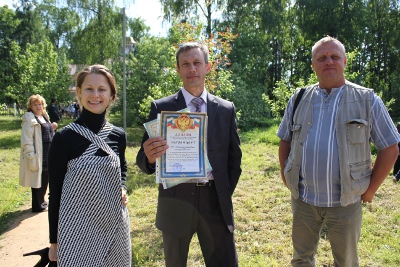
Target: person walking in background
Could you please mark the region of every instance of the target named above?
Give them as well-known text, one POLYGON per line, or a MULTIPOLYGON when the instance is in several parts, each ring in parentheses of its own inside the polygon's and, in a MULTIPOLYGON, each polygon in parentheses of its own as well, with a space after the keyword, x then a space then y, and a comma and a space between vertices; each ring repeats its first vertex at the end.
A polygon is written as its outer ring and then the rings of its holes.
POLYGON ((39 95, 33 95, 28 98, 26 111, 22 118, 21 145, 19 178, 20 186, 31 187, 32 197, 32 212, 39 212, 47 210, 47 201, 45 200, 45 196, 48 185, 48 151, 54 132, 57 127, 57 123, 51 123, 46 112, 46 103, 44 98, 39 95))
POLYGON ((82 115, 75 121, 56 133, 49 151, 49 186, 50 190, 49 203, 49 216, 50 246, 49 257, 50 261, 57 261, 59 267, 72 266, 99 266, 120 267, 131 266, 131 251, 129 218, 126 206, 128 199, 126 192, 126 184, 127 164, 125 159, 126 141, 126 134, 124 130, 109 123, 106 118, 107 111, 116 99, 117 91, 115 78, 109 69, 102 65, 93 65, 85 68, 76 75, 77 98, 82 108, 82 115))
POLYGON ((70 110, 70 116, 72 119, 76 119, 74 118, 75 114, 75 106, 74 102, 71 102, 69 112, 70 110))
MULTIPOLYGON (((400 154, 399 154, 395 163, 393 167, 393 180, 394 182, 398 182, 400 179, 400 154)), ((397 125, 397 130, 399 134, 400 132, 400 122, 398 122, 397 125)), ((400 143, 398 143, 399 151, 400 149, 400 143)))
POLYGON ((56 104, 57 101, 54 97, 52 100, 51 98, 51 103, 48 108, 48 112, 50 119, 51 122, 55 122, 58 123, 61 118, 61 114, 59 109, 56 104))
POLYGON ((78 102, 75 102, 74 105, 74 110, 75 108, 74 115, 74 119, 78 118, 78 117, 80 114, 80 107, 78 102))
MULTIPOLYGON (((175 94, 153 102, 149 116, 149 121, 157 118, 157 114, 163 111, 177 111, 188 107, 193 112, 198 111, 192 100, 197 99, 201 102, 199 110, 208 114, 207 153, 212 170, 206 183, 182 183, 164 190, 160 183, 156 219, 156 226, 162 233, 164 246, 165 262, 167 267, 186 267, 189 247, 193 234, 197 233, 206 266, 211 267, 231 267, 238 266, 237 256, 234 238, 234 229, 233 206, 231 197, 235 189, 241 174, 241 159, 242 155, 239 137, 237 131, 235 109, 234 104, 210 94, 205 90, 205 79, 211 68, 211 62, 209 62, 209 50, 205 45, 195 42, 181 44, 176 54, 176 68, 184 86, 175 94)), ((143 137, 141 147, 137 155, 136 162, 140 169, 147 174, 155 173, 155 162, 168 148, 167 142, 161 137, 150 138, 146 132, 143 137)))
POLYGON ((21 105, 18 100, 15 100, 16 107, 18 115, 18 117, 21 117, 21 105))
POLYGON ((361 232, 362 210, 362 202, 371 203, 380 185, 388 175, 399 153, 397 145, 400 137, 382 101, 374 91, 352 83, 346 80, 344 74, 346 62, 345 46, 337 39, 327 36, 318 41, 312 48, 312 67, 318 78, 318 83, 306 88, 293 116, 294 104, 301 90, 297 90, 289 101, 277 133, 280 139, 279 154, 282 180, 291 192, 291 201, 293 217, 292 232, 293 250, 292 266, 315 266, 315 258, 322 225, 326 223, 335 266, 346 267, 359 266, 357 248, 361 232), (374 163, 372 163, 370 141, 374 143, 379 151, 374 163))

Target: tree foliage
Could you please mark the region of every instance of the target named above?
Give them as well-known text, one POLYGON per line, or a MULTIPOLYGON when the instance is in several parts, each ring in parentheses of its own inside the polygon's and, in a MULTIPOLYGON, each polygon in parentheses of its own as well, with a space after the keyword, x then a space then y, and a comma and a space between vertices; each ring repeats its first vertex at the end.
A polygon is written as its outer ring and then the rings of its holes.
POLYGON ((48 40, 35 45, 28 43, 24 52, 21 52, 21 47, 15 42, 12 43, 11 48, 11 54, 13 58, 14 67, 13 71, 14 75, 13 80, 14 82, 7 86, 6 91, 6 96, 12 99, 16 99, 20 102, 24 102, 31 94, 39 94, 48 100, 54 97, 58 97, 60 100, 66 98, 68 86, 70 85, 70 77, 67 71, 68 68, 66 58, 59 58, 58 54, 56 53, 52 44, 48 40))
MULTIPOLYGON (((151 101, 177 91, 182 85, 175 70, 175 52, 179 43, 191 40, 201 40, 209 45, 213 69, 207 79, 207 90, 234 102, 238 112, 239 126, 244 129, 263 125, 270 117, 280 117, 294 89, 315 82, 316 78, 311 67, 311 46, 326 34, 337 38, 345 45, 348 58, 346 78, 351 81, 373 89, 380 95, 393 117, 400 118, 400 67, 400 34, 400 0, 273 0, 269 1, 245 0, 182 0, 178 1, 160 0, 165 20, 173 21, 167 37, 149 36, 149 28, 142 19, 127 18, 127 31, 138 43, 136 49, 129 54, 127 60, 127 98, 128 124, 139 124, 145 121, 151 101)), ((32 90, 38 90, 43 85, 66 89, 72 81, 63 78, 68 71, 67 62, 80 66, 101 62, 112 69, 117 78, 118 87, 122 89, 122 15, 117 6, 121 1, 87 0, 20 0, 13 9, 5 7, 0 8, 0 86, 7 89, 0 94, 0 101, 11 101, 11 97, 24 97, 27 89, 17 84, 21 81, 32 90), (57 63, 58 86, 49 83, 39 65, 22 56, 44 53, 50 53, 42 56, 50 57, 53 50, 57 63), (29 71, 20 65, 24 61, 38 70, 29 71), (48 51, 47 41, 54 47, 48 51)), ((123 106, 121 102, 114 106, 113 112, 120 112, 123 106)))
MULTIPOLYGON (((13 75, 12 56, 10 52, 13 40, 17 39, 16 38, 16 28, 19 26, 20 22, 17 18, 15 12, 11 9, 6 6, 2 6, 4 7, 0 7, 0 90, 4 90, 9 84, 13 82, 13 75)), ((0 94, 0 103, 8 102, 5 94, 0 94)))
POLYGON ((205 32, 210 39, 214 31, 215 33, 215 28, 213 27, 213 23, 217 24, 219 19, 218 18, 218 13, 221 13, 227 1, 221 0, 181 0, 177 1, 165 0, 159 0, 163 7, 164 19, 170 22, 172 21, 187 22, 193 24, 197 24, 200 19, 204 18, 206 22, 205 32))
POLYGON ((44 0, 37 8, 43 20, 45 28, 48 32, 48 37, 54 46, 57 50, 61 50, 67 51, 69 47, 71 47, 73 37, 78 29, 79 24, 81 20, 78 13, 66 6, 57 7, 55 0, 44 0))

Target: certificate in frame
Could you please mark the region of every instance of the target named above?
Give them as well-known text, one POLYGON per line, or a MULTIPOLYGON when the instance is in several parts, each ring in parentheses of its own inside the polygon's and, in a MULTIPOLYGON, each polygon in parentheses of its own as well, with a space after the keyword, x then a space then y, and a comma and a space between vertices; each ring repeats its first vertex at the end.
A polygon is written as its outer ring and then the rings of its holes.
POLYGON ((160 181, 172 179, 190 179, 203 180, 207 178, 206 144, 207 136, 207 113, 201 113, 166 111, 162 111, 160 115, 160 135, 166 140, 169 147, 166 153, 159 158, 158 171, 160 181))

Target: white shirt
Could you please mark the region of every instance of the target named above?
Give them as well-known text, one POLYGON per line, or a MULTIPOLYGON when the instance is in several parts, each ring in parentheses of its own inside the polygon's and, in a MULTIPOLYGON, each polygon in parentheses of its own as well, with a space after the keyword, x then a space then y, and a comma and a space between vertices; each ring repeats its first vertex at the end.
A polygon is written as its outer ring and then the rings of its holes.
MULTIPOLYGON (((184 98, 185 98, 186 106, 190 108, 191 112, 195 112, 196 108, 191 102, 193 98, 197 98, 194 96, 185 89, 182 87, 181 91, 182 91, 184 98)), ((203 100, 203 102, 201 106, 201 112, 207 112, 207 92, 205 88, 200 96, 203 100)))

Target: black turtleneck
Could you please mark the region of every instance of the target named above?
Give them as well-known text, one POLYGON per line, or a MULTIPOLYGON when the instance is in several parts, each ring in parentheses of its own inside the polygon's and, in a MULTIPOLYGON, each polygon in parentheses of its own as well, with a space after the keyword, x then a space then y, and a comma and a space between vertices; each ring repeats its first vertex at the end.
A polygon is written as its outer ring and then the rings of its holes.
POLYGON ((79 118, 74 122, 90 129, 92 132, 97 133, 99 132, 106 122, 106 111, 105 111, 101 114, 95 114, 83 108, 82 113, 79 118))
MULTIPOLYGON (((49 198, 49 208, 48 213, 49 217, 50 243, 57 243, 57 233, 59 212, 61 193, 65 175, 67 171, 67 165, 69 160, 76 158, 82 155, 89 146, 91 142, 79 134, 70 129, 64 128, 54 134, 48 156, 49 189, 50 193, 49 198)), ((122 128, 114 126, 112 130, 105 141, 120 158, 121 170, 121 187, 126 188, 125 184, 126 180, 127 166, 125 158, 126 140, 126 136, 125 132, 122 128)), ((106 112, 99 114, 95 114, 83 108, 82 115, 74 122, 89 129, 96 134, 99 132, 106 122, 106 112)), ((96 156, 106 156, 106 153, 100 149, 96 152, 96 156)))

